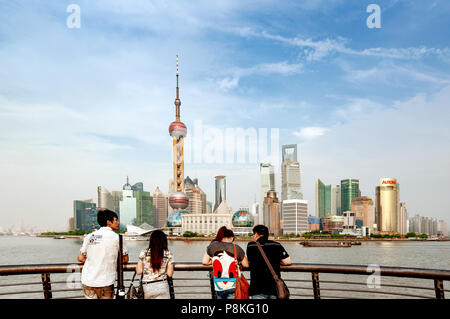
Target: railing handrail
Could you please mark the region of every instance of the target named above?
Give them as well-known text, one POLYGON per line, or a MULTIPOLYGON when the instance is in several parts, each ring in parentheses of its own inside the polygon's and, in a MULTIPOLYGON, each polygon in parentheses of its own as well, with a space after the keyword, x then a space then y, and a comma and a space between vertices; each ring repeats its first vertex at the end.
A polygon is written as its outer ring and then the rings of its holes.
MULTIPOLYGON (((281 271, 288 272, 308 272, 331 273, 354 274, 359 274, 366 275, 373 272, 368 270, 369 265, 324 264, 302 263, 293 263, 291 266, 280 266, 281 271)), ((75 270, 82 270, 83 264, 79 263, 56 263, 54 264, 38 264, 16 265, 0 265, 0 276, 19 274, 63 273, 67 273, 70 265, 75 270)), ((438 269, 430 269, 406 267, 378 266, 380 271, 380 276, 390 276, 435 279, 446 280, 450 280, 450 270, 438 269)), ((198 262, 175 262, 174 267, 175 271, 196 271, 203 270, 207 271, 212 269, 212 266, 205 266, 198 262)), ((131 262, 124 265, 124 271, 134 271, 137 263, 131 262)), ((250 270, 245 267, 243 271, 250 270)))

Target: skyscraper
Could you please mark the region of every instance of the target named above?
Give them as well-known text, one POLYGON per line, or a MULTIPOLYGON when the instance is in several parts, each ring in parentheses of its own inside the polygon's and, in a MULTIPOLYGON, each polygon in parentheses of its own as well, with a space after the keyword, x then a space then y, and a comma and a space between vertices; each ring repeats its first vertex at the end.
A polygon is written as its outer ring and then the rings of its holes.
POLYGON ((303 196, 301 188, 301 178, 300 165, 297 158, 297 147, 296 143, 291 145, 282 145, 282 162, 281 169, 282 197, 281 195, 282 200, 295 199, 303 199, 303 196))
POLYGON ((185 180, 184 185, 185 183, 185 192, 187 196, 189 199, 189 204, 187 209, 189 213, 194 214, 199 214, 203 213, 203 209, 201 191, 190 177, 188 176, 185 180))
POLYGON ((281 219, 280 212, 280 203, 278 199, 275 191, 269 191, 266 196, 264 200, 263 209, 263 219, 264 225, 269 228, 269 232, 276 236, 280 235, 281 231, 281 227, 280 220, 281 219))
POLYGON ((407 233, 408 231, 407 227, 408 217, 407 211, 406 204, 405 202, 400 202, 398 224, 398 233, 403 235, 407 233))
POLYGON ((143 184, 142 188, 138 188, 133 191, 133 195, 136 199, 136 226, 140 226, 144 223, 156 227, 156 222, 155 213, 153 207, 153 199, 150 194, 150 192, 143 191, 143 184))
POLYGON ((380 178, 380 186, 376 186, 376 206, 375 211, 377 222, 377 227, 378 231, 388 233, 397 233, 399 230, 398 220, 399 216, 399 185, 395 178, 380 178))
POLYGON ((351 205, 351 211, 355 213, 356 224, 358 224, 358 221, 361 221, 362 226, 370 227, 369 228, 372 233, 374 229, 374 203, 372 199, 366 196, 361 196, 363 197, 358 197, 353 200, 351 205))
POLYGON ((215 179, 215 203, 213 211, 214 211, 218 208, 222 201, 226 200, 226 176, 216 176, 215 179))
POLYGON ((97 209, 96 204, 93 199, 87 200, 73 200, 74 217, 73 215, 74 223, 74 230, 82 230, 88 232, 90 232, 96 229, 100 228, 100 227, 97 221, 97 214, 98 210, 97 209))
POLYGON ((164 227, 166 224, 168 213, 167 196, 160 191, 159 187, 156 187, 155 191, 153 194, 153 208, 155 215, 156 224, 155 227, 160 228, 164 227))
POLYGON ((261 190, 261 201, 262 203, 268 191, 275 191, 275 178, 274 167, 269 163, 260 163, 260 168, 261 190))
POLYGON ((307 206, 308 202, 305 200, 299 200, 296 199, 292 200, 286 200, 282 202, 283 220, 283 234, 302 234, 308 231, 308 210, 307 206))
POLYGON ((135 225, 136 227, 137 219, 136 221, 137 203, 136 199, 133 195, 133 191, 130 184, 128 182, 128 177, 127 182, 123 187, 122 194, 122 199, 120 202, 120 219, 121 229, 124 229, 128 225, 135 225))
POLYGON ((359 180, 355 179, 344 179, 346 180, 341 180, 341 212, 350 211, 351 211, 351 204, 353 200, 357 197, 360 197, 361 195, 359 188, 359 180))
POLYGON ((114 207, 113 198, 111 194, 105 187, 99 186, 97 187, 98 199, 98 208, 101 209, 106 209, 113 210, 114 207))
POLYGON ((331 214, 331 185, 325 185, 319 178, 316 182, 316 188, 315 192, 316 196, 316 217, 322 218, 323 217, 327 215, 331 214))
POLYGON ((341 190, 340 185, 336 185, 336 187, 332 187, 331 190, 331 214, 339 216, 342 215, 341 206, 341 190))

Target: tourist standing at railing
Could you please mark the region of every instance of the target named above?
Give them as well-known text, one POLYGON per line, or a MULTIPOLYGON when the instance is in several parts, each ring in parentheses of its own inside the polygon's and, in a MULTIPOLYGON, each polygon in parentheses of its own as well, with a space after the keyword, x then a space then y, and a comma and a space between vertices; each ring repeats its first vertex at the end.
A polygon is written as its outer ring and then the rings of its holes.
POLYGON ((234 259, 234 244, 236 247, 236 260, 244 267, 248 267, 249 264, 244 251, 240 246, 233 243, 234 239, 234 235, 233 231, 223 226, 218 231, 217 235, 207 248, 205 255, 203 256, 202 263, 205 265, 213 264, 213 277, 215 290, 217 298, 222 299, 235 299, 235 283, 238 273, 234 259))
MULTIPOLYGON (((116 279, 117 269, 117 263, 119 251, 119 235, 113 231, 118 230, 120 224, 116 213, 109 210, 100 210, 97 215, 97 220, 101 228, 86 236, 84 240, 78 256, 78 261, 84 263, 81 279, 83 287, 83 292, 86 299, 112 299, 114 296, 114 283, 116 279)), ((128 255, 125 245, 123 248, 123 262, 128 263, 128 255)))
POLYGON ((167 278, 173 276, 174 269, 173 262, 173 254, 168 249, 168 244, 167 237, 163 231, 159 230, 156 230, 151 233, 149 244, 149 248, 141 251, 136 268, 136 274, 143 274, 142 283, 143 281, 144 297, 146 299, 170 299, 170 292, 167 278))
POLYGON ((256 225, 253 229, 252 241, 247 244, 247 254, 250 270, 250 280, 249 295, 251 299, 277 299, 277 294, 276 283, 273 276, 268 267, 257 245, 257 241, 260 244, 269 261, 278 277, 281 278, 280 271, 280 265, 284 265, 287 266, 292 264, 290 257, 282 245, 279 243, 268 239, 269 231, 267 227, 263 225, 256 225))

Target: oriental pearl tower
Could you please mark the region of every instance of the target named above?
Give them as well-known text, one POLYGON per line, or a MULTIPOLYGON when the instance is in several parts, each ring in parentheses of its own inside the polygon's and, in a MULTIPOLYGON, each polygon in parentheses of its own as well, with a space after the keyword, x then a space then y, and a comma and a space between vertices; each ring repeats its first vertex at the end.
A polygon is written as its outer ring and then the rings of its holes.
POLYGON ((178 55, 177 57, 177 67, 176 76, 177 80, 175 104, 176 110, 176 116, 175 121, 170 124, 169 129, 169 133, 173 140, 173 177, 175 189, 174 193, 170 194, 169 201, 170 206, 175 210, 183 210, 188 206, 189 200, 184 191, 184 158, 183 141, 187 134, 187 127, 180 119, 180 109, 181 101, 179 95, 179 91, 178 80, 179 76, 178 65, 178 55))

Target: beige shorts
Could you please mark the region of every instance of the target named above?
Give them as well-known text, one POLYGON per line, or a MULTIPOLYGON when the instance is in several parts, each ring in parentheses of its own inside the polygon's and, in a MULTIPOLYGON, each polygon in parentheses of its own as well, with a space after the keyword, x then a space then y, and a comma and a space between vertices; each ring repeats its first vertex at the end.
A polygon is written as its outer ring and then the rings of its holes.
POLYGON ((83 289, 84 297, 87 299, 113 299, 114 297, 114 285, 102 287, 91 287, 84 285, 83 284, 83 289))

